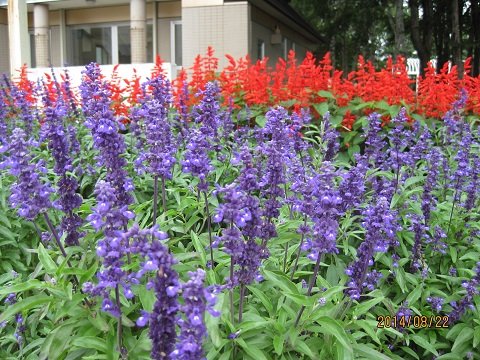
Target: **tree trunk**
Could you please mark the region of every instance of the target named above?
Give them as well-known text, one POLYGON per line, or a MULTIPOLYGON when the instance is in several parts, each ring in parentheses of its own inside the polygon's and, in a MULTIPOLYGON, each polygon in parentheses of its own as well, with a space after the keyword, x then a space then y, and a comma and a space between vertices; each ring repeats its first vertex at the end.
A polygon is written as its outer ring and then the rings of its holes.
POLYGON ((472 56, 472 65, 471 76, 477 77, 480 73, 480 19, 480 0, 471 0, 471 22, 470 37, 471 51, 470 56, 472 56))
POLYGON ((417 52, 420 62, 420 74, 423 75, 431 56, 432 34, 432 14, 433 8, 431 0, 423 0, 423 18, 421 24, 419 17, 419 5, 418 0, 409 0, 409 6, 411 14, 411 35, 413 44, 417 52))
POLYGON ((399 55, 405 56, 405 30, 404 23, 403 4, 403 0, 395 0, 395 28, 394 32, 395 36, 395 48, 398 56, 399 55))
POLYGON ((463 70, 462 51, 461 42, 460 27, 459 12, 460 12, 458 0, 452 0, 452 9, 451 7, 452 15, 452 63, 457 66, 458 70, 458 74, 459 78, 463 78, 463 70))

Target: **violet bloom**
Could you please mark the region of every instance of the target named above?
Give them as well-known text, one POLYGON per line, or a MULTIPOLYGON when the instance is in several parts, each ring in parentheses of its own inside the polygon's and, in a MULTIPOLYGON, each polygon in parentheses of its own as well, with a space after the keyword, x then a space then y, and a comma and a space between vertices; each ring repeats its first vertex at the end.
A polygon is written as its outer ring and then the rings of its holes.
POLYGON ((381 196, 376 199, 374 203, 370 205, 363 211, 364 219, 362 226, 365 230, 365 239, 358 248, 357 253, 357 260, 350 264, 346 269, 346 273, 349 277, 346 293, 353 299, 358 300, 362 294, 365 288, 372 292, 381 276, 376 270, 369 271, 368 268, 374 265, 374 254, 378 252, 386 252, 391 247, 399 246, 396 237, 396 233, 399 229, 396 213, 390 209, 390 203, 386 197, 381 196))
POLYGON ((452 325, 459 320, 463 315, 469 308, 473 310, 475 309, 474 302, 474 297, 480 293, 479 289, 480 285, 480 261, 476 265, 474 277, 468 281, 463 282, 462 286, 465 290, 465 294, 462 299, 458 302, 451 303, 453 309, 449 315, 449 325, 452 325))
POLYGON ((442 309, 444 301, 444 299, 440 297, 427 297, 426 300, 430 305, 433 311, 439 314, 442 309))
POLYGON ((126 147, 123 136, 118 132, 120 123, 115 120, 113 111, 111 107, 110 93, 106 82, 102 80, 99 65, 94 63, 90 63, 83 72, 84 78, 80 86, 82 101, 83 111, 86 117, 85 126, 91 130, 93 139, 94 147, 99 150, 98 159, 98 164, 106 168, 107 172, 106 179, 113 187, 115 191, 115 206, 119 207, 129 205, 133 202, 133 198, 130 193, 133 189, 133 182, 128 176, 126 169, 127 161, 121 156, 125 153, 126 147))
POLYGON ((183 80, 182 85, 182 90, 179 95, 178 102, 178 113, 175 117, 179 131, 179 135, 181 139, 185 138, 188 131, 189 113, 188 105, 189 101, 189 90, 187 81, 183 80))
POLYGON ((222 221, 231 226, 223 231, 222 235, 219 239, 224 246, 225 250, 231 257, 232 263, 238 268, 234 273, 234 278, 229 280, 231 288, 238 284, 246 285, 251 283, 258 274, 258 270, 265 253, 260 245, 256 243, 255 238, 261 234, 261 230, 262 222, 258 204, 258 200, 242 191, 238 186, 232 184, 218 192, 224 194, 223 200, 217 209, 217 213, 214 217, 214 221, 218 222, 222 221))
POLYGON ((156 300, 151 314, 149 314, 144 311, 137 321, 138 326, 145 325, 148 321, 150 325, 149 336, 152 341, 152 348, 151 357, 155 360, 163 360, 170 359, 169 355, 174 349, 176 337, 176 316, 178 309, 177 295, 179 286, 178 279, 178 274, 171 268, 175 263, 173 256, 169 253, 167 247, 160 241, 167 239, 167 234, 158 230, 157 225, 149 230, 142 230, 135 224, 124 236, 130 240, 130 248, 132 253, 137 254, 143 259, 140 270, 136 273, 133 273, 128 276, 128 283, 138 284, 144 275, 154 272, 155 274, 153 281, 149 281, 147 287, 153 287, 156 296, 156 300))
POLYGON ((464 204, 462 204, 467 212, 470 212, 474 207, 476 202, 479 189, 480 175, 480 158, 476 153, 472 157, 472 164, 470 173, 469 180, 465 187, 465 191, 467 195, 467 198, 464 204))
POLYGON ((23 124, 23 128, 25 132, 27 138, 30 138, 32 136, 33 126, 35 119, 34 109, 30 103, 29 103, 26 91, 20 88, 14 84, 10 84, 11 98, 14 102, 23 124))
POLYGON ((15 128, 10 139, 10 145, 2 150, 9 152, 9 156, 0 164, 0 168, 8 167, 10 173, 16 177, 16 181, 11 186, 11 195, 9 199, 12 207, 17 209, 18 215, 33 222, 40 213, 44 213, 51 207, 50 196, 53 190, 49 184, 41 180, 40 173, 46 173, 47 171, 42 161, 33 162, 29 147, 39 145, 32 140, 27 141, 25 131, 19 128, 15 128))
POLYGON ((466 122, 462 127, 464 130, 461 138, 458 143, 459 146, 457 154, 455 155, 455 159, 457 166, 455 170, 450 178, 451 183, 453 184, 454 194, 454 202, 457 203, 460 199, 462 193, 466 182, 466 178, 470 175, 471 171, 470 159, 472 142, 473 142, 470 126, 466 122))
POLYGON ((460 91, 460 95, 458 99, 452 104, 452 108, 447 112, 443 118, 443 122, 445 125, 445 137, 444 141, 445 145, 453 144, 454 149, 452 150, 457 150, 457 145, 456 141, 452 141, 456 138, 456 136, 462 132, 462 112, 465 107, 466 103, 468 99, 468 93, 463 87, 460 91))
POLYGON ((338 225, 339 210, 342 204, 342 200, 338 191, 334 185, 335 170, 330 162, 324 161, 318 175, 309 180, 308 186, 313 189, 311 194, 314 199, 309 216, 313 221, 313 225, 311 229, 311 234, 307 239, 303 246, 302 250, 310 250, 308 258, 315 261, 321 254, 338 252, 336 241, 339 224, 338 225))
POLYGON ((356 155, 356 165, 352 166, 348 171, 342 174, 342 179, 339 186, 338 191, 342 201, 341 212, 344 213, 351 209, 356 208, 362 202, 366 188, 365 183, 366 174, 368 169, 365 156, 356 155))
POLYGON ((218 130, 222 116, 219 101, 220 91, 217 81, 212 82, 208 82, 205 86, 205 90, 201 90, 195 95, 198 97, 202 97, 199 104, 194 106, 192 110, 192 117, 196 123, 200 124, 200 132, 210 141, 218 142, 218 130))
POLYGON ((279 210, 282 205, 281 200, 285 194, 283 187, 286 182, 285 171, 286 153, 289 149, 291 140, 288 137, 285 129, 288 116, 287 111, 281 107, 277 107, 269 110, 266 114, 267 121, 264 129, 261 129, 259 133, 261 136, 260 152, 266 159, 262 177, 259 184, 261 189, 261 193, 264 200, 264 215, 266 219, 262 236, 265 245, 267 240, 276 236, 276 230, 272 220, 279 216, 279 210))
POLYGON ((365 154, 369 162, 372 163, 375 168, 379 168, 385 161, 385 152, 383 151, 385 144, 383 137, 381 134, 381 124, 380 115, 377 113, 373 113, 368 116, 369 124, 365 142, 366 146, 365 154))
POLYGON ((184 303, 180 308, 185 317, 179 318, 177 322, 180 327, 180 333, 179 340, 174 350, 170 355, 172 360, 178 359, 181 360, 200 360, 205 358, 202 344, 207 335, 207 331, 204 320, 205 312, 207 310, 215 315, 219 315, 212 309, 216 302, 216 297, 210 290, 204 288, 205 272, 199 268, 196 272, 189 272, 190 280, 181 286, 184 303))
POLYGON ((168 109, 172 102, 170 82, 162 77, 158 77, 148 81, 147 86, 150 90, 152 94, 146 94, 146 98, 142 102, 141 108, 144 121, 144 130, 146 138, 146 151, 141 153, 136 162, 142 170, 144 162, 147 164, 146 170, 155 176, 166 179, 170 179, 172 175, 172 168, 175 162, 176 145, 174 143, 170 124, 168 118, 168 109))
POLYGON ((338 152, 340 146, 338 140, 339 135, 336 129, 332 125, 330 121, 330 113, 327 111, 323 117, 324 131, 322 141, 324 145, 324 149, 325 153, 324 158, 325 161, 331 161, 338 152))
POLYGON ((422 266, 421 259, 423 256, 423 244, 426 238, 425 233, 427 227, 423 223, 421 216, 415 214, 411 216, 412 221, 412 225, 410 229, 414 232, 414 243, 412 251, 412 255, 411 270, 414 271, 418 271, 422 266))
POLYGON ((435 207, 436 198, 433 195, 433 191, 436 187, 439 177, 439 166, 441 158, 440 152, 436 149, 432 147, 432 150, 427 154, 426 159, 429 163, 427 176, 426 176, 424 188, 422 196, 422 201, 421 206, 424 218, 425 224, 428 224, 432 207, 435 207))
POLYGON ((60 178, 57 183, 59 199, 52 204, 66 214, 62 219, 61 228, 67 235, 64 242, 68 245, 79 245, 79 238, 83 235, 77 231, 84 221, 76 214, 74 214, 74 210, 80 207, 82 203, 82 198, 77 192, 79 186, 77 180, 68 173, 73 171, 72 160, 72 153, 70 140, 65 131, 64 118, 67 114, 67 107, 62 98, 58 98, 56 104, 52 104, 46 88, 43 95, 44 110, 45 114, 45 122, 41 129, 42 137, 47 140, 49 149, 55 161, 54 170, 60 178))
MULTIPOLYGON (((7 119, 8 111, 7 102, 6 104, 7 99, 4 95, 0 90, 0 147, 6 146, 7 142, 8 132, 8 126, 7 119)), ((1 91, 4 87, 0 86, 1 91)))
POLYGON ((205 136, 197 129, 192 129, 189 134, 189 139, 184 156, 184 160, 182 162, 183 171, 199 178, 199 182, 198 186, 199 190, 204 192, 208 191, 208 183, 207 178, 210 172, 213 170, 208 153, 211 148, 209 143, 205 136))
POLYGON ((435 226, 434 234, 433 237, 429 238, 426 240, 426 244, 428 244, 433 254, 434 253, 438 253, 443 255, 446 254, 447 245, 444 240, 448 237, 447 236, 440 226, 435 226))

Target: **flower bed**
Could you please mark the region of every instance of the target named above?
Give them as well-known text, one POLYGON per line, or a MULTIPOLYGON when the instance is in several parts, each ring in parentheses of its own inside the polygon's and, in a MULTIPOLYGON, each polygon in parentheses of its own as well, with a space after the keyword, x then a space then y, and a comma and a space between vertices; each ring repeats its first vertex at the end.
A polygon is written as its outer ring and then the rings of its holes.
MULTIPOLYGON (((262 107, 298 95, 290 109, 276 105, 266 110, 242 107, 265 96, 260 88, 230 87, 236 80, 225 80, 229 75, 247 79, 258 70, 256 80, 263 84, 262 62, 245 67, 248 77, 230 69, 217 77, 212 53, 201 76, 197 71, 190 83, 175 81, 173 87, 158 68, 146 82, 131 81, 128 99, 123 96, 121 80, 106 82, 96 64, 88 64, 76 99, 67 79, 52 79, 38 88, 27 82, 5 83, 0 96, 0 268, 0 358, 39 359, 252 359, 367 359, 474 358, 480 341, 478 303, 480 275, 478 230, 479 134, 469 116, 473 97, 464 90, 448 95, 452 104, 440 120, 409 117, 407 108, 374 99, 355 100, 340 108, 338 93, 321 85, 304 98, 302 81, 323 81, 321 74, 306 76, 314 67, 279 64, 275 74, 288 73, 288 77, 271 85, 262 107), (302 109, 301 105, 312 105, 317 113, 302 109), (366 112, 355 122, 353 111, 366 112), (38 107, 34 95, 42 99, 38 107)), ((362 93, 362 97, 377 96, 378 92, 362 93)))

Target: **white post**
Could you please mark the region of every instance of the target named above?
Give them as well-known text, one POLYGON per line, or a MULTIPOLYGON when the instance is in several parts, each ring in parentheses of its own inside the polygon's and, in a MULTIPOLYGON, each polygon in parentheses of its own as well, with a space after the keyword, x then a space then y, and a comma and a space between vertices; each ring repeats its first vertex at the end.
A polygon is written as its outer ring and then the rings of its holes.
POLYGON ((8 0, 8 25, 9 35, 10 69, 11 75, 15 74, 15 71, 25 64, 30 67, 30 46, 28 30, 28 24, 26 0, 8 0))
POLYGON ((152 21, 153 41, 153 62, 155 62, 155 58, 158 53, 158 2, 154 0, 153 6, 154 8, 152 21))
POLYGON ((146 42, 146 0, 130 0, 130 29, 131 51, 131 63, 146 63, 146 49, 147 51, 146 42))
POLYGON ((66 66, 67 58, 67 50, 66 52, 67 44, 66 37, 67 33, 65 15, 65 11, 64 9, 60 9, 60 66, 66 66))
POLYGON ((36 67, 49 67, 51 64, 49 50, 49 9, 47 4, 34 4, 34 27, 35 47, 35 51, 36 67))

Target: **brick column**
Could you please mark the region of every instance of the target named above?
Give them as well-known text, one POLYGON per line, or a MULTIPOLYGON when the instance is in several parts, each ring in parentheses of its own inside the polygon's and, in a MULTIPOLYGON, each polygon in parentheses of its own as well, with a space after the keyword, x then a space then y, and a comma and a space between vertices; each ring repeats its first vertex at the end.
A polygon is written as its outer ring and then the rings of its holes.
POLYGON ((47 4, 34 4, 34 27, 35 47, 35 51, 36 67, 50 67, 49 41, 49 9, 47 4))
POLYGON ((131 63, 145 63, 147 58, 146 33, 146 4, 145 0, 130 0, 130 30, 131 52, 131 63))

